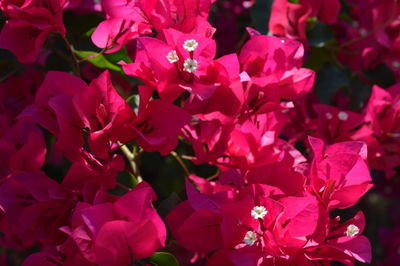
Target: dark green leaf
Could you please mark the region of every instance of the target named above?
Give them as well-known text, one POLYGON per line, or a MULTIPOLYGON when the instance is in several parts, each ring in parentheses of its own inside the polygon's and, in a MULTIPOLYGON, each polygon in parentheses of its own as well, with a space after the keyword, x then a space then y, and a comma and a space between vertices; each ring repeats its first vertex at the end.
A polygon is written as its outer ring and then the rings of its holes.
POLYGON ((59 53, 51 53, 46 59, 46 69, 48 70, 52 70, 68 72, 71 70, 71 66, 70 65, 68 59, 66 59, 64 55, 59 53))
POLYGON ((267 34, 269 25, 270 14, 272 6, 273 0, 257 0, 255 4, 252 6, 251 11, 250 10, 253 23, 253 27, 258 31, 263 34, 267 34))
POLYGON ((176 194, 178 193, 173 192, 169 197, 164 200, 157 206, 157 210, 160 216, 164 218, 165 217, 172 211, 172 209, 182 201, 178 195, 176 194))
POLYGON ((366 101, 367 101, 371 94, 371 86, 363 82, 356 76, 354 76, 350 81, 350 97, 351 101, 350 104, 350 108, 351 110, 356 111, 363 107, 366 101))
POLYGON ((152 265, 161 266, 179 266, 179 264, 177 260, 172 254, 165 252, 158 252, 151 256, 150 258, 150 262, 152 265))
POLYGON ((318 22, 313 25, 309 31, 307 31, 307 35, 308 43, 312 46, 316 47, 320 47, 325 46, 327 42, 333 38, 333 32, 331 26, 325 24, 320 22, 318 22))
POLYGON ((372 84, 376 84, 380 86, 381 87, 386 88, 395 84, 396 80, 394 75, 392 71, 385 65, 381 64, 372 69, 367 70, 364 72, 367 77, 371 82, 372 84))
POLYGON ((130 188, 134 188, 138 183, 138 182, 135 176, 131 173, 127 171, 122 171, 124 172, 119 172, 117 175, 117 182, 126 186, 130 188))
POLYGON ((330 63, 326 63, 321 69, 317 76, 315 84, 315 89, 318 97, 321 103, 328 104, 332 104, 332 99, 337 90, 344 86, 348 85, 350 73, 349 69, 340 67, 337 65, 330 63))
POLYGON ((316 47, 312 49, 311 49, 310 53, 304 66, 307 68, 313 69, 315 71, 319 71, 323 65, 331 61, 332 59, 332 55, 331 57, 330 52, 327 48, 323 47, 316 47))
POLYGON ((104 17, 97 13, 91 13, 83 15, 77 15, 73 12, 69 11, 65 11, 63 15, 64 23, 66 25, 67 33, 67 37, 76 49, 79 50, 95 51, 96 49, 100 50, 93 44, 90 38, 91 34, 100 22, 104 20, 104 17))

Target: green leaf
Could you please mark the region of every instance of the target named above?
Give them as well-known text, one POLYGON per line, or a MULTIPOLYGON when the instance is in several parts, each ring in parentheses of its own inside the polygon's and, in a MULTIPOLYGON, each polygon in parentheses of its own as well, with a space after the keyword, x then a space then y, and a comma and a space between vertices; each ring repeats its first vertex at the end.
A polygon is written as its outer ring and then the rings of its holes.
POLYGON ((313 50, 312 48, 305 64, 304 67, 312 69, 317 72, 321 69, 324 64, 331 62, 332 58, 332 55, 331 55, 329 50, 325 47, 314 47, 313 50))
POLYGON ((108 192, 113 195, 120 196, 121 196, 127 193, 128 192, 127 189, 123 188, 123 186, 127 187, 128 188, 134 188, 138 183, 137 178, 131 173, 127 171, 122 171, 124 172, 118 172, 117 175, 117 181, 118 185, 112 189, 111 188, 108 192))
POLYGON ((71 70, 71 65, 69 64, 68 57, 66 60, 65 56, 60 55, 62 54, 55 53, 51 53, 50 55, 46 57, 46 70, 52 70, 68 72, 71 70))
POLYGON ((117 180, 119 183, 124 185, 130 188, 134 188, 138 183, 138 181, 136 177, 131 173, 127 171, 122 171, 124 172, 119 172, 117 175, 117 180))
POLYGON ((333 39, 333 32, 332 27, 328 25, 320 22, 316 22, 307 33, 307 36, 308 42, 311 46, 316 47, 320 47, 325 46, 328 41, 332 39, 333 39))
POLYGON ((332 104, 332 99, 334 95, 339 89, 348 85, 351 72, 350 70, 331 63, 328 63, 323 65, 321 69, 317 74, 315 85, 315 89, 318 97, 322 104, 332 104))
POLYGON ((132 108, 135 112, 136 113, 138 113, 138 109, 140 102, 140 98, 138 94, 132 94, 131 96, 126 99, 126 101, 132 108))
POLYGON ((372 89, 371 85, 369 84, 364 83, 358 76, 355 75, 351 78, 349 86, 351 102, 350 100, 350 110, 355 111, 357 111, 361 109, 370 97, 372 89))
POLYGON ((74 50, 75 54, 81 59, 90 57, 90 58, 86 60, 95 66, 102 69, 107 69, 118 72, 121 72, 122 70, 121 66, 115 64, 111 62, 102 54, 98 54, 97 52, 89 51, 82 51, 74 50))
POLYGON ((179 264, 177 260, 172 254, 165 252, 157 252, 152 256, 150 258, 150 262, 152 265, 161 266, 179 266, 179 264))
POLYGON ((64 25, 66 26, 68 40, 72 43, 75 49, 85 51, 97 51, 98 47, 94 45, 90 38, 91 34, 88 34, 96 28, 100 22, 104 21, 104 17, 100 14, 95 12, 82 15, 78 15, 71 11, 64 11, 63 14, 64 25))
POLYGON ((88 30, 88 31, 84 33, 84 36, 90 38, 96 29, 96 27, 94 27, 88 30))
POLYGON ((174 192, 172 192, 170 196, 165 199, 157 206, 157 210, 159 214, 162 218, 165 218, 178 204, 182 202, 182 201, 178 195, 174 192))
POLYGON ((394 75, 392 71, 384 64, 381 64, 372 69, 365 70, 364 73, 371 82, 372 84, 376 84, 384 88, 390 87, 396 83, 396 80, 394 75))
POLYGON ((115 64, 117 64, 121 61, 123 61, 126 63, 132 63, 132 61, 129 56, 125 47, 123 47, 118 51, 114 53, 108 54, 104 54, 105 57, 111 62, 115 64))

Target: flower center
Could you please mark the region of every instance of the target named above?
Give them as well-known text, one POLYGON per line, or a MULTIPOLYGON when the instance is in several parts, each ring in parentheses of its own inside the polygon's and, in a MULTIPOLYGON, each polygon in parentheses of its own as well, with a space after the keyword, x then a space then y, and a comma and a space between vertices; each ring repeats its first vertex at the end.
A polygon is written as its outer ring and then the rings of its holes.
POLYGON ((244 243, 250 246, 252 246, 257 240, 257 236, 256 232, 252 231, 248 231, 245 236, 243 240, 244 243))
POLYGON ((179 61, 179 58, 176 51, 174 50, 173 50, 169 52, 167 56, 166 56, 168 60, 171 64, 179 61))
POLYGON ((197 60, 196 60, 189 58, 187 59, 186 59, 183 66, 184 70, 185 71, 191 73, 192 73, 198 68, 198 64, 197 60))
POLYGON ((347 236, 352 237, 357 236, 355 235, 359 234, 360 230, 359 229, 356 225, 352 224, 351 224, 347 227, 346 234, 347 236))
POLYGON ((255 219, 263 219, 266 215, 268 212, 264 206, 256 206, 252 209, 251 214, 251 216, 255 219))
POLYGON ((189 39, 184 42, 183 47, 186 51, 191 52, 195 51, 198 46, 198 42, 194 39, 189 39))

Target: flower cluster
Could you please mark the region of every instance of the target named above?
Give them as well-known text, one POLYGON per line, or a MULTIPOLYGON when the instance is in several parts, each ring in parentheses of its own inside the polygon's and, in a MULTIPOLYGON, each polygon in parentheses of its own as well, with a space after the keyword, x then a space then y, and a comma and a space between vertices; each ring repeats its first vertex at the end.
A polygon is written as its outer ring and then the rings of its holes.
MULTIPOLYGON (((0 81, 0 150, 0 241, 6 263, 21 263, 26 266, 45 265, 170 265, 190 263, 212 265, 327 265, 333 260, 348 265, 372 262, 371 242, 363 235, 369 215, 357 205, 367 192, 376 199, 385 195, 386 182, 396 182, 400 163, 400 84, 385 86, 372 82, 363 71, 384 62, 394 76, 399 76, 400 62, 396 60, 400 9, 396 1, 277 0, 272 3, 268 35, 258 28, 247 27, 239 30, 246 17, 258 8, 259 1, 173 0, 12 0, 1 0, 0 9, 6 18, 0 32, 0 66, 0 81), (345 64, 355 72, 352 78, 371 87, 371 93, 356 108, 350 109, 352 99, 340 89, 331 93, 330 104, 318 97, 325 62, 312 64, 324 52, 335 59, 335 64, 345 64), (337 40, 315 45, 309 32, 329 26, 337 40), (180 176, 169 159, 175 162, 185 176, 180 176), (375 183, 377 192, 369 192, 375 183), (82 32, 76 27, 82 21, 82 32), (160 168, 162 178, 155 176, 160 168)), ((399 240, 387 225, 380 232, 381 243, 390 252, 387 262, 397 261, 399 240)))
POLYGON ((369 242, 362 234, 365 224, 365 218, 361 211, 352 218, 342 222, 340 215, 330 219, 329 211, 352 207, 372 186, 366 161, 366 144, 355 142, 341 142, 325 148, 321 140, 311 137, 309 141, 315 157, 302 172, 292 170, 306 161, 296 163, 293 157, 286 151, 281 152, 281 160, 265 162, 245 171, 226 170, 222 172, 218 181, 212 182, 193 176, 188 177, 186 189, 188 200, 178 205, 167 217, 167 222, 178 243, 189 250, 204 254, 215 251, 207 260, 207 265, 258 265, 262 264, 281 265, 302 265, 308 261, 335 260, 350 265, 354 263, 354 259, 364 262, 371 262, 371 250, 369 242), (201 189, 199 193, 189 181, 201 189))

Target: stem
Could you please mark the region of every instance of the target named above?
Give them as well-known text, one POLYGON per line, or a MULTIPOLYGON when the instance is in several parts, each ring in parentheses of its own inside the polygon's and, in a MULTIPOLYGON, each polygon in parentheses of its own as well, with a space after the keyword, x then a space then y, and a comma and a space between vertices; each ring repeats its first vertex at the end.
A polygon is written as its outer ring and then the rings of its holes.
POLYGON ((187 160, 195 160, 196 158, 197 157, 185 155, 181 155, 181 158, 187 160))
POLYGON ((184 171, 187 176, 191 175, 190 174, 190 172, 185 164, 179 155, 174 151, 173 152, 172 150, 171 155, 173 155, 178 162, 180 164, 184 171))
POLYGON ((117 142, 121 150, 125 156, 129 163, 133 173, 137 179, 137 180, 139 183, 143 181, 143 180, 138 169, 136 160, 137 158, 136 154, 130 151, 128 147, 126 145, 119 142, 117 142))
POLYGON ((88 56, 84 58, 79 59, 78 61, 79 63, 87 61, 98 56, 102 55, 106 50, 106 48, 103 49, 99 52, 95 54, 88 56))
POLYGON ((122 184, 117 182, 116 185, 121 188, 127 191, 131 191, 132 189, 122 184))
POLYGON ((68 50, 72 57, 73 62, 75 70, 75 74, 79 77, 81 77, 81 73, 80 68, 79 61, 75 54, 72 46, 65 36, 63 35, 61 35, 62 38, 68 50))
POLYGON ((220 174, 220 169, 218 168, 217 172, 213 175, 207 178, 208 181, 211 181, 217 178, 220 174))
POLYGON ((19 69, 17 68, 15 68, 13 69, 7 73, 2 77, 0 79, 0 83, 6 80, 13 75, 17 73, 19 69))

